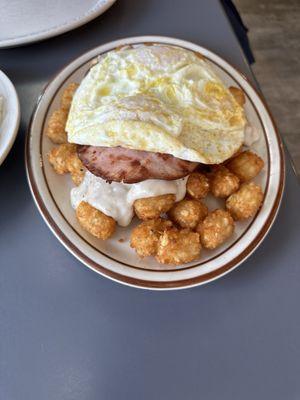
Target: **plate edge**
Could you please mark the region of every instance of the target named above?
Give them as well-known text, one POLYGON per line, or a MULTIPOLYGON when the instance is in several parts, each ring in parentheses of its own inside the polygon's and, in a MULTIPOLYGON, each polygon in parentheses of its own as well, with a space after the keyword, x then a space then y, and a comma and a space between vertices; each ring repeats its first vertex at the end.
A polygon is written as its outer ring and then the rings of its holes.
MULTIPOLYGON (((195 43, 174 38, 158 36, 139 36, 121 39, 124 41, 131 41, 135 39, 136 43, 143 41, 153 41, 159 39, 161 44, 165 39, 166 42, 175 40, 185 44, 191 44, 202 48, 215 55, 224 61, 230 66, 249 84, 261 101, 265 108, 273 126, 279 148, 280 158, 280 172, 279 185, 273 205, 268 218, 260 231, 255 238, 247 247, 243 252, 224 266, 216 270, 197 278, 197 277, 187 279, 168 282, 169 281, 147 281, 125 276, 109 270, 102 266, 97 265, 93 266, 88 264, 88 262, 95 264, 92 260, 88 261, 84 260, 85 256, 80 250, 76 248, 56 225, 49 214, 39 194, 35 192, 31 182, 32 174, 30 163, 29 145, 31 125, 36 113, 41 98, 48 86, 66 67, 79 58, 93 51, 102 45, 97 46, 73 60, 57 73, 54 77, 44 88, 34 108, 28 127, 25 146, 25 162, 27 178, 32 196, 44 220, 52 232, 64 246, 69 251, 79 260, 89 268, 98 273, 120 283, 139 288, 154 290, 171 290, 189 288, 211 282, 223 276, 236 268, 251 255, 267 235, 274 222, 280 207, 284 190, 285 182, 285 161, 283 149, 283 143, 279 134, 275 121, 265 100, 245 75, 240 72, 237 68, 218 54, 195 43), (69 246, 66 242, 70 243, 69 246)), ((112 41, 104 44, 107 46, 112 45, 121 40, 112 41)))

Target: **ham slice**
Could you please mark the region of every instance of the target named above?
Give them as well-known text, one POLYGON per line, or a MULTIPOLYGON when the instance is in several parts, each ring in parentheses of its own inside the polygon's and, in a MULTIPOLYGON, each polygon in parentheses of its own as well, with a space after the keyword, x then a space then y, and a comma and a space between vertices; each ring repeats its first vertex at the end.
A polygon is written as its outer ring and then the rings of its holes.
POLYGON ((77 148, 78 155, 82 162, 89 171, 95 175, 100 177, 108 181, 112 181, 128 183, 136 183, 148 179, 175 180, 187 176, 197 167, 198 163, 180 159, 168 154, 151 152, 136 150, 120 147, 111 147, 89 146, 78 145, 77 148))

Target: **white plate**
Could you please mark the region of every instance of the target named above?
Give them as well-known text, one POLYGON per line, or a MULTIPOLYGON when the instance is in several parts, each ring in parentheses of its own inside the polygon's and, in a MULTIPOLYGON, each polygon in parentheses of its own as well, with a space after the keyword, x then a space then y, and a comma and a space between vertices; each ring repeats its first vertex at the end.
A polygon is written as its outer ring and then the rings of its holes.
MULTIPOLYGON (((86 265, 95 271, 117 281, 138 287, 157 289, 183 288, 198 285, 215 279, 233 269, 248 257, 264 238, 271 226, 277 213, 282 195, 284 183, 284 162, 281 142, 266 106, 255 90, 237 70, 217 55, 206 49, 192 43, 176 39, 156 36, 146 36, 119 40, 100 46, 78 58, 63 69, 47 87, 40 98, 33 115, 27 139, 26 159, 28 179, 34 199, 44 219, 52 231, 66 248, 86 265), (246 95, 246 112, 250 122, 260 131, 260 139, 252 148, 265 160, 265 168, 256 180, 263 188, 265 195, 262 208, 252 220, 237 223, 236 232, 230 241, 214 251, 203 251, 201 259, 180 267, 163 267, 150 257, 140 260, 130 247, 128 241, 132 227, 119 228, 115 237, 106 241, 97 240, 82 229, 76 219, 74 211, 71 207, 69 195, 72 184, 69 176, 56 175, 47 160, 47 154, 53 145, 44 134, 47 119, 58 106, 61 94, 67 84, 71 82, 80 82, 90 67, 91 63, 98 55, 125 44, 138 44, 148 42, 157 42, 180 46, 199 52, 209 60, 212 66, 228 86, 233 85, 241 87, 246 95)), ((214 208, 218 205, 216 199, 209 199, 208 204, 209 208, 214 208)))
POLYGON ((116 0, 28 0, 24 1, 20 0, 6 1, 1 10, 0 48, 12 47, 31 43, 53 37, 78 27, 86 23, 99 16, 111 6, 116 0))
POLYGON ((6 75, 0 70, 0 97, 3 96, 3 114, 0 120, 0 166, 4 160, 9 152, 15 140, 18 131, 20 120, 20 108, 17 93, 12 83, 6 75))

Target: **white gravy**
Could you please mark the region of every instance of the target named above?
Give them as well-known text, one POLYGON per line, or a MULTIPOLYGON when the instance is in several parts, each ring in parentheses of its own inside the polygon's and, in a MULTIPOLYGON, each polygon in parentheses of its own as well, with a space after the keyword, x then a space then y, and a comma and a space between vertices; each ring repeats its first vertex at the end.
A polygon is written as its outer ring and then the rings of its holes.
POLYGON ((81 201, 85 201, 92 206, 115 219, 121 227, 129 225, 133 217, 133 202, 138 199, 157 196, 167 194, 176 194, 176 201, 180 201, 184 198, 186 191, 186 185, 187 177, 172 181, 150 179, 134 184, 129 184, 114 182, 108 183, 101 178, 94 175, 87 171, 84 178, 80 186, 76 187, 71 190, 71 203, 73 208, 76 209, 81 201))

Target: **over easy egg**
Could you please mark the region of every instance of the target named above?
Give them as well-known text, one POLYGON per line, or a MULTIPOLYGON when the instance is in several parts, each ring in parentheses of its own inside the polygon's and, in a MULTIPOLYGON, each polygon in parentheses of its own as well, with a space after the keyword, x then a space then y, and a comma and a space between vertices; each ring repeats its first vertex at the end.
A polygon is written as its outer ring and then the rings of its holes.
POLYGON ((212 69, 209 63, 203 57, 182 48, 159 45, 141 46, 125 48, 109 52, 103 56, 82 81, 74 96, 67 124, 68 140, 73 143, 100 146, 121 146, 134 149, 171 154, 182 159, 204 163, 220 163, 227 159, 239 149, 244 139, 245 116, 243 108, 237 103, 232 95, 212 69))

